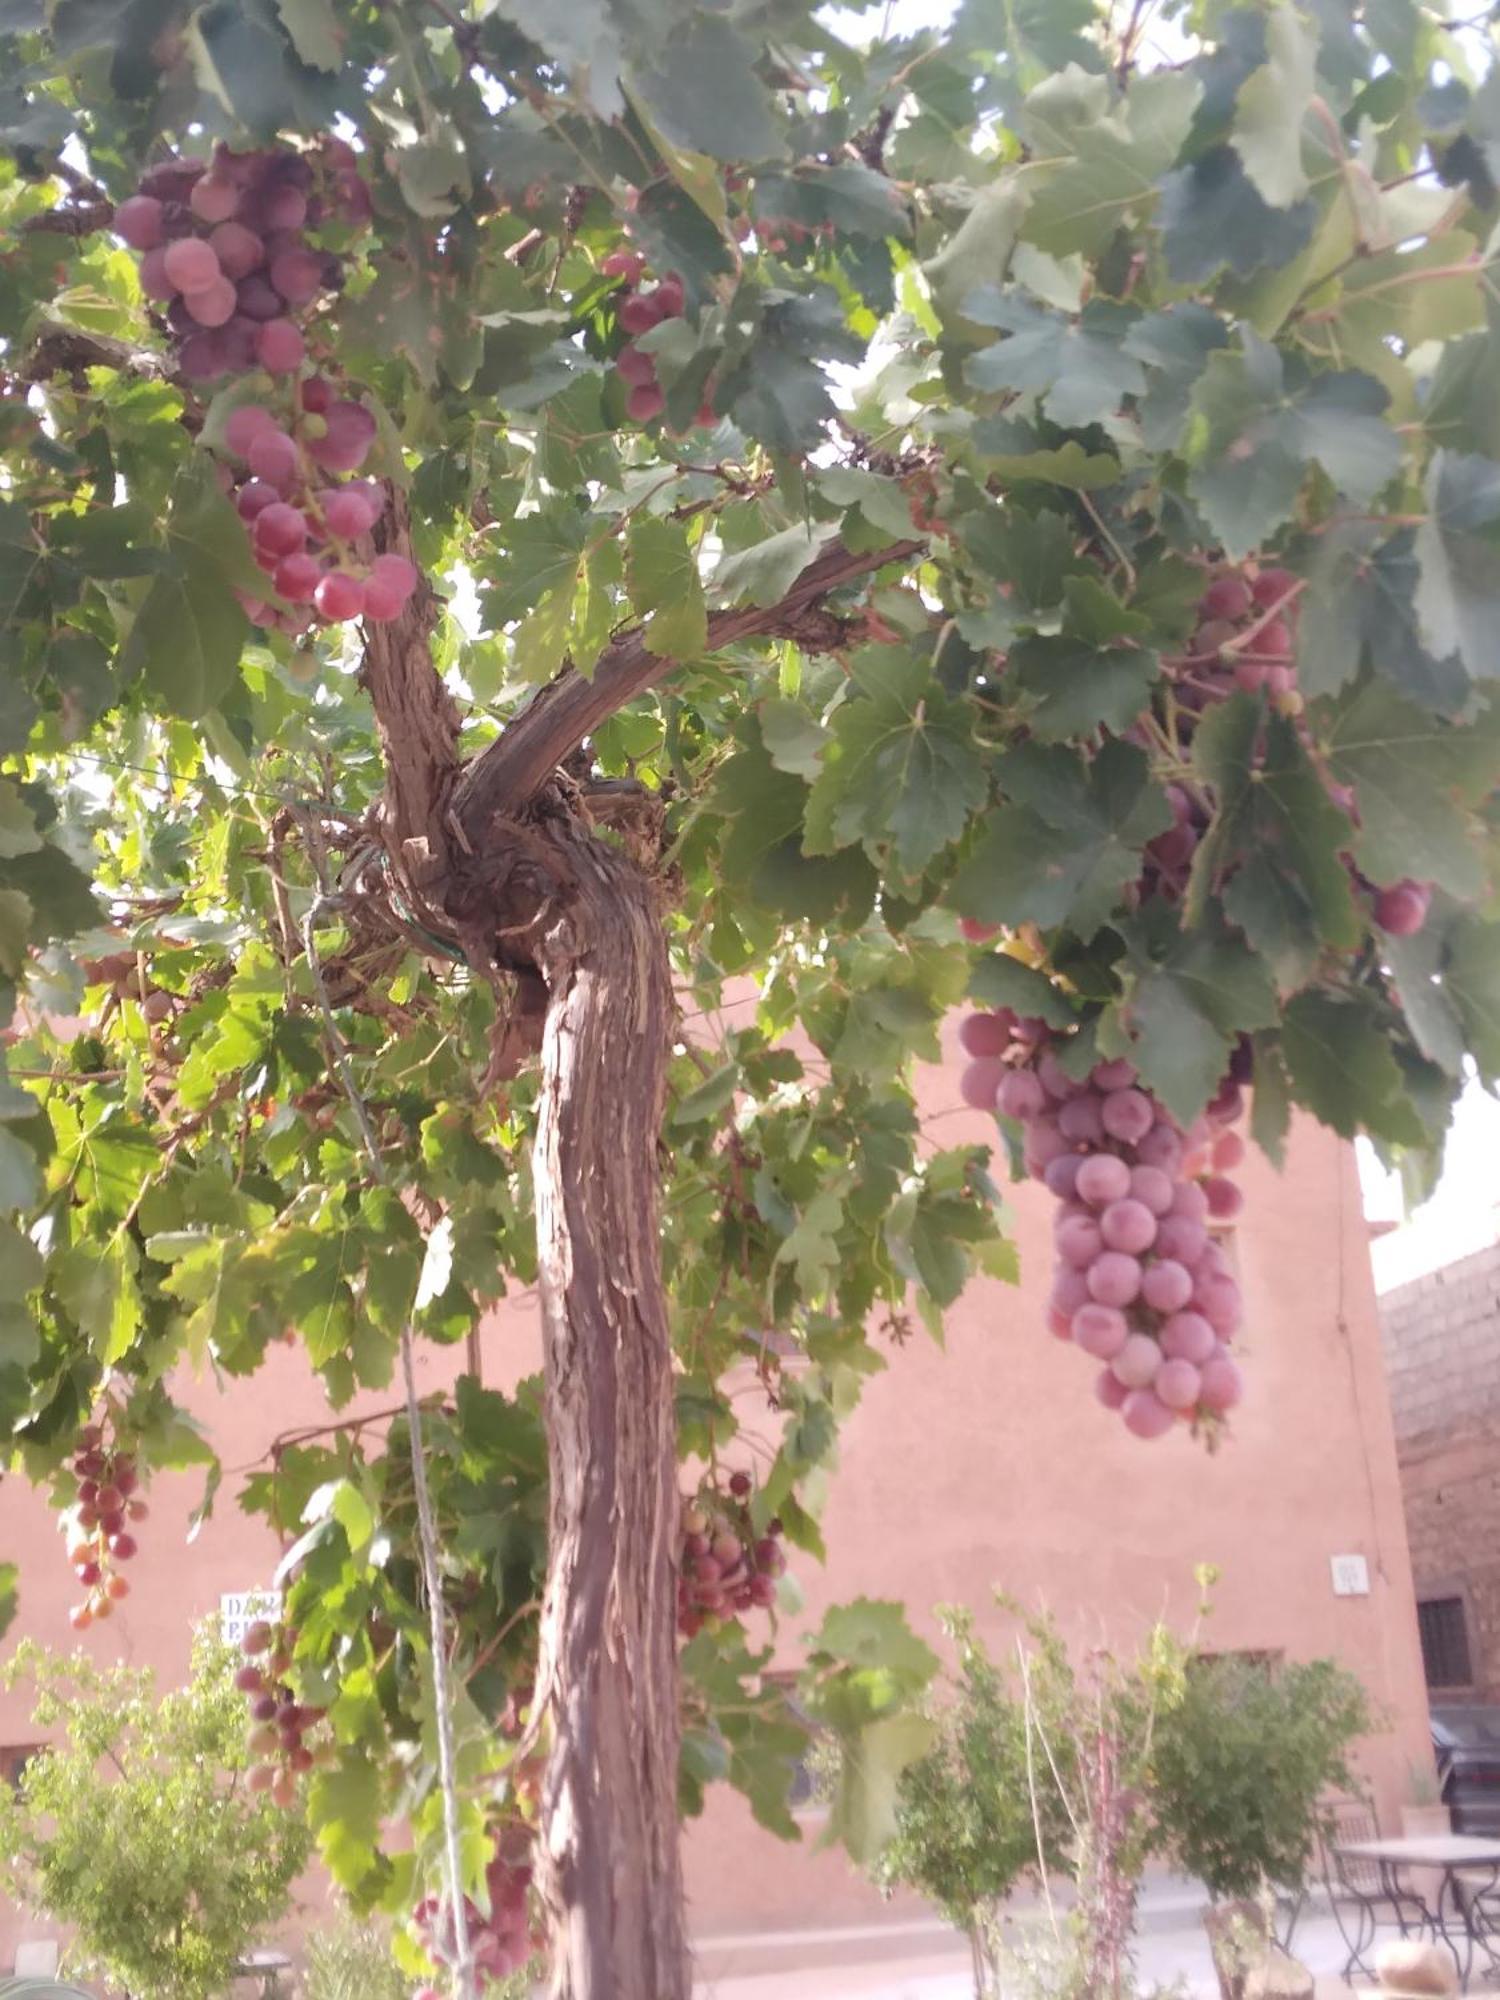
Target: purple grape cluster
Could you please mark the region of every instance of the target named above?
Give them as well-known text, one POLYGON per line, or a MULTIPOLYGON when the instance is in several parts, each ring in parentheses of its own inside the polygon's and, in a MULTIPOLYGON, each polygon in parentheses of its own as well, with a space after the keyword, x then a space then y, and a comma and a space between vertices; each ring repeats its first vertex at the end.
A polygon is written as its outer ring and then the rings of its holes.
POLYGON ((737 1471, 727 1482, 727 1493, 702 1492, 683 1509, 678 1586, 678 1627, 683 1636, 691 1639, 706 1623, 757 1608, 768 1608, 775 1602, 775 1584, 786 1568, 780 1520, 772 1519, 763 1535, 757 1533, 748 1510, 753 1487, 749 1475, 737 1471))
POLYGON ((296 1803, 297 1781, 327 1757, 331 1747, 325 1742, 313 1747, 305 1740, 323 1720, 326 1711, 299 1703, 285 1680, 291 1665, 290 1637, 264 1620, 250 1625, 241 1644, 245 1662, 234 1676, 237 1688, 247 1696, 250 1716, 249 1748, 256 1761, 249 1774, 250 1790, 269 1793, 275 1804, 286 1809, 296 1803))
POLYGON ((1041 1022, 1001 1010, 967 1016, 960 1029, 960 1044, 971 1059, 959 1082, 964 1102, 1022 1124, 1026 1171, 1045 1184, 1061 1204, 1053 1225, 1057 1258, 1048 1310, 1049 1329, 1104 1364, 1095 1384, 1099 1400, 1143 1440, 1163 1436, 1181 1420, 1214 1429, 1243 1396, 1242 1374, 1227 1350, 1244 1317, 1240 1289, 1209 1225, 1231 1221, 1244 1205, 1241 1190, 1228 1176, 1244 1157, 1244 1141, 1230 1129, 1244 1110, 1240 1082, 1232 1071, 1202 1118, 1186 1131, 1144 1086, 1128 1060, 1099 1063, 1081 1082, 1068 1074, 1060 1058, 1066 1045, 1041 1022))
MULTIPOLYGON (((600 274, 620 280, 615 316, 622 331, 631 337, 615 355, 615 369, 627 387, 626 412, 632 422, 646 424, 660 418, 665 408, 665 395, 658 378, 654 356, 634 344, 635 338, 666 320, 681 317, 685 309, 685 291, 680 277, 672 272, 649 290, 640 288, 647 261, 640 252, 620 248, 601 259, 600 274)), ((695 420, 708 426, 717 419, 706 396, 695 420)))
MULTIPOLYGON (((545 1941, 532 1920, 530 1891, 532 1879, 529 1836, 519 1827, 507 1827, 498 1834, 495 1851, 486 1868, 486 1888, 490 1907, 487 1915, 472 1898, 465 1898, 466 1925, 472 1962, 481 1985, 503 1981, 523 1970, 545 1941)), ((426 1952, 437 1965, 452 1966, 457 1957, 451 1917, 444 1900, 430 1895, 417 1904, 412 1918, 426 1952)), ((442 2000, 436 1988, 425 1986, 415 1996, 415 2000, 442 2000)))
POLYGON ((219 474, 248 530, 256 560, 269 579, 265 596, 237 592, 252 622, 297 634, 315 622, 398 618, 419 580, 415 565, 397 552, 365 558, 361 548, 387 508, 383 485, 357 477, 378 435, 373 412, 323 373, 310 372, 303 317, 342 282, 342 259, 308 239, 324 222, 363 223, 370 217, 370 197, 351 148, 330 138, 314 153, 277 148, 239 154, 220 146, 211 161, 181 158, 153 167, 114 215, 115 232, 141 255, 141 282, 148 297, 165 304, 167 327, 178 343, 178 366, 187 381, 208 383, 234 376, 269 378, 262 393, 232 409, 223 428, 219 474))
POLYGON ((80 1431, 71 1468, 78 1480, 77 1503, 65 1525, 70 1537, 68 1555, 76 1578, 87 1594, 69 1613, 71 1627, 78 1632, 113 1615, 114 1605, 130 1594, 130 1582, 116 1565, 133 1560, 140 1550, 131 1526, 147 1518, 149 1506, 138 1494, 139 1479, 136 1456, 116 1431, 111 1440, 103 1423, 90 1423, 80 1431))

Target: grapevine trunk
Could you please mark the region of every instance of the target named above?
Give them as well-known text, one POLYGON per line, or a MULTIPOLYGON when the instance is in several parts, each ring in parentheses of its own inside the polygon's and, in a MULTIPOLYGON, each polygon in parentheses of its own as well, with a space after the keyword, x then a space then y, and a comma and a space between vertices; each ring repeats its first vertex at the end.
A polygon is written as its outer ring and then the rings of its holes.
POLYGON ((678 1512, 671 1347, 660 1267, 656 1163, 672 997, 660 907, 650 882, 618 851, 563 824, 568 907, 537 944, 536 959, 548 990, 535 1173, 551 1489, 550 1549, 539 1688, 546 1703, 552 1742, 545 1781, 539 1875, 552 1919, 555 2000, 686 2000, 688 1985, 678 1833, 679 1702, 673 1566, 678 1512))

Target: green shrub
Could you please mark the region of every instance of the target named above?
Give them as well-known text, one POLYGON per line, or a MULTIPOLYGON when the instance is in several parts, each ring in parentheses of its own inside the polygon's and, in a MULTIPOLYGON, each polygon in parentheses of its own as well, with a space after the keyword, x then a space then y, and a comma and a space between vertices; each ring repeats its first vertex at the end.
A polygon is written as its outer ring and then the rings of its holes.
POLYGON ((159 1698, 152 1672, 121 1665, 99 1668, 81 1654, 61 1658, 28 1641, 5 1670, 6 1685, 29 1680, 37 1689, 32 1719, 53 1740, 27 1766, 17 1791, 0 1786, 0 1881, 17 1899, 74 1928, 83 1968, 150 2000, 209 2000, 227 1987, 236 1961, 289 1906, 291 1886, 306 1861, 311 1843, 302 1818, 249 1791, 244 1699, 232 1684, 236 1657, 206 1628, 195 1643, 191 1682, 159 1698))
POLYGON ((360 1923, 346 1913, 309 1934, 305 1949, 306 1964, 303 1980, 304 2000, 407 2000, 412 1986, 394 1958, 390 1931, 374 1923, 360 1923))
POLYGON ((1177 1865, 1203 1880, 1216 1898, 1252 1898, 1265 1882, 1293 1891, 1303 1885, 1324 1814, 1321 1802, 1327 1794, 1354 1786, 1348 1751, 1373 1726, 1372 1712, 1362 1684, 1351 1672, 1329 1660, 1272 1667, 1232 1656, 1198 1662, 1188 1676, 1183 1698, 1161 1721, 1154 1748, 1151 1778, 1160 1837, 1177 1865))

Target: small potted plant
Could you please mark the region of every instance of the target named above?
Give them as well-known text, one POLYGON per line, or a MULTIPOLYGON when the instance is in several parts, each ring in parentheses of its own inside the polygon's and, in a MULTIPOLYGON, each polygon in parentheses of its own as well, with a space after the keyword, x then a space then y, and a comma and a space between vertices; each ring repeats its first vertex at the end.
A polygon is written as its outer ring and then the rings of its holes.
POLYGON ((1212 1900, 1204 1916, 1224 2000, 1242 2000, 1278 1964, 1281 1972, 1296 1970, 1271 1944, 1275 1893, 1299 1896, 1308 1878, 1329 1792, 1351 1789, 1350 1746, 1371 1727, 1370 1705, 1358 1678, 1331 1660, 1273 1666, 1233 1655, 1201 1660, 1188 1672, 1186 1697, 1162 1718, 1152 1762, 1152 1786, 1161 1843, 1176 1864, 1205 1884, 1212 1900))

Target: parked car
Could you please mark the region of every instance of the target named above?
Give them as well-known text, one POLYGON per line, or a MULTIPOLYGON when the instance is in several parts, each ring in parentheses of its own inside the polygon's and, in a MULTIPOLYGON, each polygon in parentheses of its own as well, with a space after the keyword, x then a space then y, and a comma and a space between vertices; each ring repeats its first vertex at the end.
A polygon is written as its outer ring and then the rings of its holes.
POLYGON ((1500 1707, 1442 1706, 1431 1709, 1431 1730, 1444 1802, 1450 1806, 1454 1832, 1500 1839, 1500 1707))

